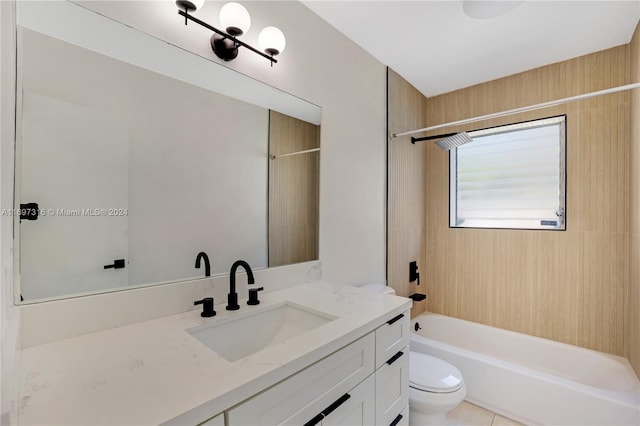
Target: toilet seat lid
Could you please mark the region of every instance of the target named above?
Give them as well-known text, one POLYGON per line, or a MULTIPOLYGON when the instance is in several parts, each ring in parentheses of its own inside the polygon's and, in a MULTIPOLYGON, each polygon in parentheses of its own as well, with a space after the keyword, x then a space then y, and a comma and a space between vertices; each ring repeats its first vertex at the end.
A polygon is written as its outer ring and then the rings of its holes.
POLYGON ((463 386, 463 378, 461 373, 457 368, 445 361, 429 355, 411 351, 410 354, 410 387, 424 391, 438 393, 446 393, 455 392, 463 386))

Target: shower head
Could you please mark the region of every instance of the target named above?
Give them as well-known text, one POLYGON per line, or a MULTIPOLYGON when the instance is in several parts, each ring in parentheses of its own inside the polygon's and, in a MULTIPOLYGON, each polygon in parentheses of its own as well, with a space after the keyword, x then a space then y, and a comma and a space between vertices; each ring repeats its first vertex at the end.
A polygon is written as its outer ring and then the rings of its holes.
POLYGON ((436 146, 437 145, 443 150, 447 151, 473 141, 471 137, 466 132, 462 132, 443 138, 436 142, 436 146))
POLYGON ((436 143, 441 149, 447 151, 451 149, 468 143, 474 140, 469 136, 467 132, 462 132, 460 133, 452 133, 437 135, 422 137, 418 138, 412 137, 411 141, 413 145, 417 142, 429 140, 440 139, 436 143))

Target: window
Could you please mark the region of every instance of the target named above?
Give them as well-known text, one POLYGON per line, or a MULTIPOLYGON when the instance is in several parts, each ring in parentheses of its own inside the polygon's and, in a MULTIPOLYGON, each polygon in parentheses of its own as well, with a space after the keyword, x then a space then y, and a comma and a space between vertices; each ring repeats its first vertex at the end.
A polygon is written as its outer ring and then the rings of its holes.
POLYGON ((474 141, 450 150, 450 226, 466 228, 496 228, 565 230, 565 161, 566 133, 565 116, 550 118, 467 132, 474 141))

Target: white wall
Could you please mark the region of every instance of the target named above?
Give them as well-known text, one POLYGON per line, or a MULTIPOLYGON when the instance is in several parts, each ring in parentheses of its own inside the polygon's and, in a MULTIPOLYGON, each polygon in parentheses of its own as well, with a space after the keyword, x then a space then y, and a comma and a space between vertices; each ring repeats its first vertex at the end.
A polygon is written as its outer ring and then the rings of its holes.
POLYGON ((256 18, 255 27, 257 31, 270 22, 280 27, 287 36, 287 47, 274 71, 262 66, 245 72, 323 107, 323 117, 321 131, 320 228, 320 258, 322 265, 323 279, 351 284, 370 282, 385 282, 385 224, 386 67, 298 2, 248 2, 246 6, 256 18))
MULTIPOLYGON (((17 409, 17 379, 19 368, 20 343, 19 338, 20 312, 13 304, 13 274, 12 235, 13 217, 4 214, 0 218, 0 346, 0 425, 16 423, 17 409)), ((13 205, 13 158, 15 83, 15 39, 13 31, 14 16, 12 3, 1 1, 0 6, 0 196, 0 209, 11 209, 13 205)))
MULTIPOLYGON (((365 52, 299 2, 283 1, 245 1, 244 5, 252 16, 252 27, 243 40, 257 47, 257 35, 264 26, 277 25, 287 36, 287 45, 277 64, 270 68, 268 60, 246 51, 241 51, 237 59, 225 65, 305 99, 322 107, 321 141, 320 224, 320 258, 325 279, 354 284, 376 281, 383 282, 385 277, 385 154, 386 129, 385 66, 365 52)), ((185 25, 172 1, 128 2, 89 1, 81 4, 100 13, 213 60, 219 61, 208 47, 210 32, 194 24, 185 25)), ((218 25, 218 11, 224 2, 209 1, 196 15, 214 26, 218 25)))
MULTIPOLYGON (((253 77, 319 105, 323 108, 321 136, 320 251, 323 279, 351 284, 385 280, 385 147, 386 137, 385 66, 376 60, 298 2, 266 2, 243 2, 252 15, 253 25, 246 38, 247 42, 255 44, 259 30, 267 24, 279 26, 287 36, 287 46, 278 63, 272 69, 265 59, 243 51, 237 60, 227 65, 253 77)), ((150 33, 161 33, 166 30, 180 34, 188 48, 213 58, 208 49, 208 34, 192 25, 185 28, 171 1, 149 2, 87 2, 86 6, 150 33)), ((123 316, 104 310, 105 306, 117 306, 119 311, 129 309, 138 321, 144 318, 137 314, 141 305, 132 299, 143 300, 146 293, 160 294, 160 288, 134 290, 131 296, 114 293, 80 299, 36 305, 21 308, 26 330, 38 330, 43 338, 47 335, 42 329, 43 319, 54 318, 56 313, 67 312, 65 321, 60 322, 54 334, 69 335, 65 329, 76 316, 71 314, 70 305, 79 313, 102 312, 101 320, 123 316)), ((11 246, 10 223, 2 219, 1 237, 2 257, 2 316, 11 306, 11 246)), ((12 156, 13 136, 2 116, 2 203, 12 197, 12 156)), ((15 353, 17 337, 3 334, 2 355, 15 353)), ((12 4, 2 0, 2 44, 7 43, 11 33, 4 21, 5 11, 12 4)), ((208 2, 203 12, 207 9, 206 18, 216 25, 217 10, 222 3, 208 2)), ((288 280, 290 268, 278 269, 269 274, 275 283, 288 280)), ((154 299, 154 308, 162 311, 168 292, 163 292, 163 300, 154 299)), ((2 76, 13 69, 4 59, 8 57, 3 49, 2 76)), ((195 292, 180 300, 186 311, 195 292)), ((208 288, 200 288, 196 292, 203 297, 208 288)), ((317 277, 312 268, 304 277, 317 277)), ((76 323, 84 327, 88 315, 76 323)), ((3 104, 2 114, 13 112, 3 104)), ((3 391, 3 402, 12 400, 13 394, 6 398, 3 391)), ((4 101, 6 87, 12 86, 2 85, 2 97, 4 101)), ((7 371, 3 369, 3 390, 7 371)), ((169 295, 176 296, 179 289, 169 295)))

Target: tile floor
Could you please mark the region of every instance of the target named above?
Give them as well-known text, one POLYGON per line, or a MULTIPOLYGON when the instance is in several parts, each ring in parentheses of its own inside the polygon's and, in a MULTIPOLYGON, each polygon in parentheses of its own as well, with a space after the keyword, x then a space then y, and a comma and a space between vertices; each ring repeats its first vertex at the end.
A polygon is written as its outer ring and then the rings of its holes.
POLYGON ((477 406, 466 401, 463 401, 459 406, 447 414, 447 426, 517 426, 522 424, 497 414, 484 408, 477 406))

